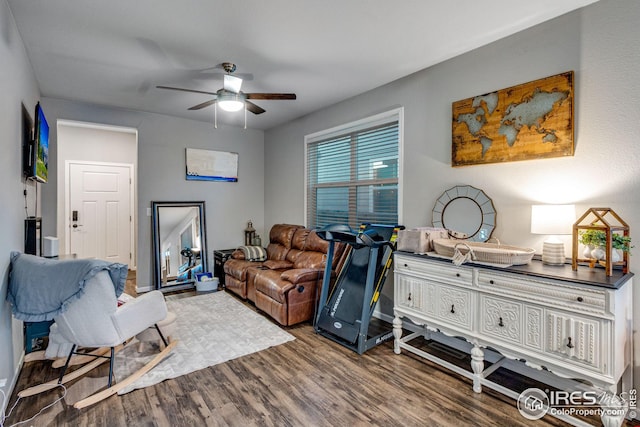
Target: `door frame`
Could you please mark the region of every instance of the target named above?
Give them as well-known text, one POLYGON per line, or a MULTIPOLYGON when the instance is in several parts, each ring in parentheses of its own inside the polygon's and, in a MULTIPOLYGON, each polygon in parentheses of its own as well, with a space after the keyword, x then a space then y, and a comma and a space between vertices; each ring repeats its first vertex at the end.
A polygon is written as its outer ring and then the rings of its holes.
POLYGON ((70 215, 70 198, 71 194, 70 183, 70 173, 71 165, 115 166, 118 167, 126 167, 129 171, 129 196, 130 208, 129 210, 130 220, 129 224, 130 228, 130 252, 131 254, 129 266, 129 270, 136 270, 137 267, 136 262, 137 258, 136 254, 135 237, 135 208, 134 204, 135 200, 135 169, 134 164, 130 163, 102 162, 77 160, 65 160, 65 173, 64 216, 65 253, 70 253, 70 230, 71 226, 70 215))

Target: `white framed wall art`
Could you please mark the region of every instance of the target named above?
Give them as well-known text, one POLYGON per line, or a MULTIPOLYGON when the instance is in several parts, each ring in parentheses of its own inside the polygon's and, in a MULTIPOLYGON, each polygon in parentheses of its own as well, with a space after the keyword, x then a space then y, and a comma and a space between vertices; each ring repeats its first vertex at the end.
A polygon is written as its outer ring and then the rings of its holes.
POLYGON ((209 150, 186 148, 186 180, 222 181, 231 182, 238 182, 238 153, 209 150))

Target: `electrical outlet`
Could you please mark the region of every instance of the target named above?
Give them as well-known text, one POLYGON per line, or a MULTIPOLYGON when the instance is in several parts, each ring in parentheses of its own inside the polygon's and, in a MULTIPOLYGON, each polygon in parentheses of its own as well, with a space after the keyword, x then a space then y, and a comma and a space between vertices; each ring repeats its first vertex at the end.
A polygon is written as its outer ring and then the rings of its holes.
POLYGON ((7 380, 5 377, 4 379, 0 379, 0 388, 1 388, 5 387, 7 380))

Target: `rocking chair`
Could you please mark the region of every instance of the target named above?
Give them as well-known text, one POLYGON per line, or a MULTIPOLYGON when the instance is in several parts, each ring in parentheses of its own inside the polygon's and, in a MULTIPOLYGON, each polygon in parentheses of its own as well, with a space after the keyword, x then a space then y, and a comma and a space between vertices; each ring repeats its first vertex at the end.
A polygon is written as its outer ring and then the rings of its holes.
MULTIPOLYGON (((167 317, 167 308, 162 293, 158 291, 149 292, 118 307, 117 295, 119 286, 114 290, 114 275, 111 266, 97 268, 93 267, 82 283, 81 290, 63 303, 61 308, 53 317, 52 333, 58 334, 64 340, 71 344, 71 350, 58 379, 23 390, 17 394, 21 397, 31 396, 51 389, 80 377, 108 360, 110 364, 107 388, 75 403, 74 407, 81 408, 94 404, 116 393, 135 381, 163 360, 175 347, 177 341, 167 342, 156 324, 167 317), (166 347, 144 366, 125 379, 113 384, 113 369, 115 354, 134 336, 154 325, 166 347), (72 357, 77 354, 92 358, 89 363, 65 375, 66 370, 72 357), (79 347, 88 349, 99 348, 89 352, 79 352, 75 350, 79 347)), ((21 254, 26 260, 44 264, 39 260, 33 260, 30 256, 21 254)), ((13 296, 14 303, 20 299, 13 296)), ((14 304, 14 316, 17 311, 14 304)))

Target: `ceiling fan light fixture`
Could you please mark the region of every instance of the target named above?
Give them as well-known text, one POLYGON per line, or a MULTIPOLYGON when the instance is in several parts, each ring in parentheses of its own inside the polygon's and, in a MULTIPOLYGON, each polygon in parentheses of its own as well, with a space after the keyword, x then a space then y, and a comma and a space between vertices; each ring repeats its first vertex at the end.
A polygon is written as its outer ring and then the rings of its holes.
POLYGON ((245 96, 242 94, 234 93, 226 91, 222 92, 218 93, 216 103, 222 110, 230 112, 236 112, 244 108, 245 104, 245 96))
POLYGON ((244 103, 242 101, 232 100, 226 100, 219 102, 219 104, 220 108, 226 111, 231 112, 236 112, 240 110, 244 107, 244 103))

